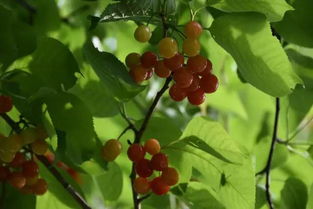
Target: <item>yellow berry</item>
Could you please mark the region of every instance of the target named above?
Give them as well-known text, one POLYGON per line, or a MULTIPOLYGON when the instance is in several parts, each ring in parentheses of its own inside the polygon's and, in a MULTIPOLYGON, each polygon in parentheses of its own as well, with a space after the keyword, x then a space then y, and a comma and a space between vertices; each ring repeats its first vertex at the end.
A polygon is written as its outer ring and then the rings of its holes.
POLYGON ((32 151, 36 154, 38 155, 42 155, 46 153, 48 150, 48 146, 47 142, 43 141, 45 140, 38 139, 40 140, 37 140, 31 144, 32 151))
POLYGON ((102 148, 101 152, 102 156, 106 161, 111 162, 109 161, 114 161, 120 154, 122 149, 122 145, 121 144, 118 140, 114 139, 110 139, 112 140, 108 140, 102 148))
POLYGON ((166 58, 170 58, 177 54, 178 50, 177 42, 174 39, 167 37, 163 39, 159 42, 159 52, 162 57, 166 58))
POLYGON ((184 40, 183 45, 183 49, 184 53, 190 57, 195 56, 198 54, 199 54, 200 50, 200 44, 198 40, 196 39, 192 39, 188 38, 184 40))
POLYGON ((152 34, 148 26, 140 25, 140 27, 139 25, 135 31, 134 36, 137 41, 142 42, 146 42, 150 40, 152 34))

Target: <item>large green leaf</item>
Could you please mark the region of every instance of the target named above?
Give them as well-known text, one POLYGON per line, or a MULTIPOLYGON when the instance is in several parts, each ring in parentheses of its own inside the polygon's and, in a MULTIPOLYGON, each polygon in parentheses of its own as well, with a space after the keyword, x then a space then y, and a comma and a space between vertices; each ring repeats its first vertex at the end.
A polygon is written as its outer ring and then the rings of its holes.
POLYGON ((313 183, 310 189, 310 193, 308 202, 307 207, 306 209, 313 209, 313 183))
POLYGON ((31 208, 35 208, 36 204, 36 197, 33 195, 27 195, 23 194, 15 188, 14 188, 9 184, 3 182, 2 184, 1 182, 0 195, 1 193, 3 199, 2 200, 0 204, 1 206, 1 208, 9 209, 24 208, 26 209, 31 208), (4 188, 4 192, 3 190, 4 188))
POLYGON ((265 15, 269 21, 273 22, 280 21, 283 17, 286 11, 290 10, 293 8, 291 6, 287 4, 285 0, 274 0, 276 1, 268 0, 260 0, 256 1, 252 0, 223 0, 215 4, 211 5, 220 10, 227 12, 257 12, 261 13, 265 15))
POLYGON ((115 56, 109 53, 105 52, 100 52, 95 48, 93 47, 91 43, 87 43, 84 48, 84 54, 90 64, 103 83, 105 87, 109 91, 111 95, 119 100, 128 100, 135 96, 144 89, 144 86, 140 86, 136 84, 130 77, 124 64, 118 60, 115 56))
POLYGON ((219 17, 213 23, 211 30, 214 38, 226 51, 230 53, 237 63, 239 70, 244 79, 252 85, 268 94, 277 97, 283 96, 289 94, 296 84, 301 83, 301 79, 292 70, 292 68, 287 56, 284 51, 279 42, 276 38, 272 36, 269 24, 264 16, 256 13, 243 13, 241 14, 230 14, 219 17))
POLYGON ((292 178, 287 179, 284 186, 283 190, 281 191, 282 207, 284 209, 296 209, 294 208, 301 209, 305 209, 308 198, 308 193, 306 185, 299 179, 294 178, 290 177, 292 178))
POLYGON ((38 47, 35 52, 33 58, 32 62, 29 64, 29 68, 33 76, 36 81, 38 86, 44 86, 60 90, 61 89, 68 89, 72 87, 75 83, 77 79, 74 74, 79 71, 78 65, 74 57, 67 47, 60 42, 54 39, 50 38, 43 38, 39 43, 38 47))
POLYGON ((288 11, 285 15, 283 20, 279 22, 274 24, 275 28, 284 39, 288 42, 294 43, 302 46, 309 47, 313 47, 313 22, 311 17, 311 13, 313 9, 313 5, 311 0, 289 0, 288 2, 296 9, 292 11, 288 11))

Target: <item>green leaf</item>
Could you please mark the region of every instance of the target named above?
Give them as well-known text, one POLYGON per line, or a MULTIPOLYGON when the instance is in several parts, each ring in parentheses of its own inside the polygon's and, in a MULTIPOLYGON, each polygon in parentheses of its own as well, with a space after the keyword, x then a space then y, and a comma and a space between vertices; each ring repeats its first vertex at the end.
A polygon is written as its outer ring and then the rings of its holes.
POLYGON ((307 207, 306 209, 313 209, 313 183, 310 189, 310 193, 308 202, 307 207))
POLYGON ((266 20, 264 16, 256 13, 245 13, 243 14, 231 14, 219 17, 212 23, 211 31, 216 42, 222 46, 226 51, 230 53, 236 62, 243 78, 252 85, 270 95, 277 97, 283 96, 289 94, 296 84, 301 84, 302 82, 300 78, 293 72, 289 60, 279 42, 276 38, 272 36, 269 23, 266 20))
POLYGON ((301 209, 305 209, 308 198, 308 193, 306 185, 299 179, 298 179, 291 177, 286 180, 283 190, 281 191, 282 207, 284 209, 296 209, 294 208, 301 209))
POLYGON ((32 62, 29 64, 29 68, 32 73, 33 79, 36 79, 38 83, 36 84, 39 86, 44 86, 59 90, 63 89, 68 89, 72 87, 75 83, 77 79, 75 76, 75 72, 79 72, 79 68, 77 63, 74 57, 67 47, 60 42, 54 39, 50 38, 43 38, 39 43, 38 47, 34 53, 32 62))
POLYGON ((284 15, 286 11, 290 10, 293 8, 288 4, 287 4, 285 0, 274 0, 276 1, 268 0, 262 0, 258 1, 250 0, 222 0, 216 4, 210 5, 220 10, 227 12, 257 12, 261 13, 265 15, 269 21, 274 22, 282 20, 284 15))
POLYGON ((255 209, 260 209, 267 203, 266 196, 264 188, 263 188, 259 186, 257 186, 256 189, 256 198, 255 209))
POLYGON ((307 47, 313 47, 313 42, 312 38, 313 34, 313 21, 309 18, 313 9, 313 5, 311 0, 289 0, 288 2, 296 9, 292 11, 288 11, 285 15, 283 20, 279 22, 274 24, 275 28, 282 37, 288 42, 307 47))
POLYGON ((91 43, 87 43, 84 48, 84 54, 90 64, 93 68, 96 73, 103 83, 106 89, 110 89, 110 95, 122 101, 126 101, 137 95, 139 93, 146 87, 140 86, 134 83, 134 82, 129 75, 126 68, 124 64, 117 59, 114 55, 106 52, 100 52, 95 48, 93 47, 91 43))
POLYGON ((31 208, 35 208, 36 206, 36 197, 33 195, 27 195, 23 194, 15 188, 14 188, 9 184, 2 183, 1 186, 0 191, 1 195, 4 195, 3 198, 4 201, 1 202, 1 207, 5 208, 6 209, 11 209, 24 208, 26 209, 31 208), (3 189, 5 186, 5 191, 3 191, 3 189))

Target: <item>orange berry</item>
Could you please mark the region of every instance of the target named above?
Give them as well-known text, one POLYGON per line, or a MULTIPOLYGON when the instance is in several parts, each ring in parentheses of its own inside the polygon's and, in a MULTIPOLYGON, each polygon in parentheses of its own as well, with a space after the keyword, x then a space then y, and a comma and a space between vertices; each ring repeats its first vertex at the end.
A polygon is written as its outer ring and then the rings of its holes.
POLYGON ((198 40, 196 39, 192 39, 188 38, 184 40, 183 45, 183 51, 186 55, 191 56, 189 57, 196 56, 198 53, 199 55, 200 49, 200 44, 198 40))
POLYGON ((28 128, 24 130, 23 130, 20 135, 22 137, 23 141, 23 143, 24 145, 33 143, 35 141, 38 139, 37 130, 34 128, 28 128))
POLYGON ((159 49, 159 52, 162 57, 169 58, 173 57, 176 53, 177 55, 178 49, 177 43, 174 39, 167 37, 161 40, 158 45, 159 49))
POLYGON ((120 154, 122 149, 122 145, 118 140, 114 139, 109 139, 102 148, 101 152, 104 159, 109 162, 114 161, 120 154))
POLYGON ((198 22, 194 21, 191 21, 185 25, 184 29, 185 35, 189 38, 194 39, 198 38, 201 34, 203 30, 202 27, 198 22))
POLYGON ((161 148, 161 147, 158 140, 152 138, 152 139, 147 140, 145 143, 144 147, 145 151, 152 155, 154 155, 160 152, 161 148))
POLYGON ((36 154, 38 155, 42 155, 46 153, 48 150, 48 145, 46 141, 40 139, 38 140, 37 140, 31 144, 32 151, 36 154))
POLYGON ((148 70, 142 66, 141 65, 137 65, 139 66, 132 67, 129 73, 130 73, 130 75, 137 84, 141 83, 146 79, 148 74, 148 70))
POLYGON ((150 39, 152 34, 149 27, 148 26, 140 25, 140 27, 139 25, 135 31, 134 36, 136 40, 143 43, 149 41, 150 39))
POLYGON ((128 67, 134 67, 140 64, 140 54, 136 53, 131 53, 127 55, 125 59, 125 62, 128 67))
POLYGON ((37 195, 43 195, 45 192, 46 194, 46 192, 48 188, 47 182, 43 179, 40 178, 40 180, 39 178, 35 184, 31 186, 32 188, 33 193, 37 195))
POLYGON ((162 177, 162 179, 167 185, 172 186, 176 184, 177 184, 177 183, 179 179, 179 175, 176 169, 175 168, 171 168, 169 167, 165 169, 162 172, 161 179, 162 177))
POLYGON ((9 183, 14 187, 18 189, 20 189, 24 187, 26 183, 26 180, 22 173, 18 172, 14 172, 10 174, 7 180, 8 180, 9 183))
POLYGON ((136 193, 141 194, 145 194, 149 192, 150 190, 150 185, 149 181, 145 178, 141 177, 137 177, 139 178, 136 178, 133 184, 133 187, 136 192, 136 193))

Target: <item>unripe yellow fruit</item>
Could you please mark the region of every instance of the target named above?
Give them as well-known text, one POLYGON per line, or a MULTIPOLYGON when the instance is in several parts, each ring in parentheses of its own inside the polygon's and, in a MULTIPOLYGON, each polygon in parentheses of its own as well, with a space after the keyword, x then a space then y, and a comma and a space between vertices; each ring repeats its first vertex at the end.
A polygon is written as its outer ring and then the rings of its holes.
POLYGON ((184 40, 183 45, 183 52, 190 57, 198 55, 200 51, 200 44, 198 40, 196 39, 192 39, 188 38, 184 40))
POLYGON ((28 128, 24 130, 21 133, 21 134, 23 141, 24 145, 33 143, 35 141, 39 138, 37 138, 37 135, 38 137, 37 132, 35 128, 28 128))
POLYGON ((122 145, 121 144, 118 140, 114 139, 110 139, 112 140, 108 140, 102 148, 101 152, 102 156, 106 161, 110 162, 115 160, 120 154, 122 149, 122 145))
POLYGON ((31 144, 32 151, 36 154, 38 155, 42 155, 46 153, 48 150, 48 146, 47 142, 46 142, 43 140, 39 139, 37 140, 31 144))
POLYGON ((144 25, 140 25, 140 27, 139 25, 135 31, 134 36, 136 40, 143 43, 149 41, 150 39, 152 34, 149 27, 144 25))
POLYGON ((162 57, 166 58, 170 58, 177 54, 178 50, 177 42, 174 39, 167 37, 165 38, 164 38, 160 41, 158 46, 159 48, 159 52, 162 57))

